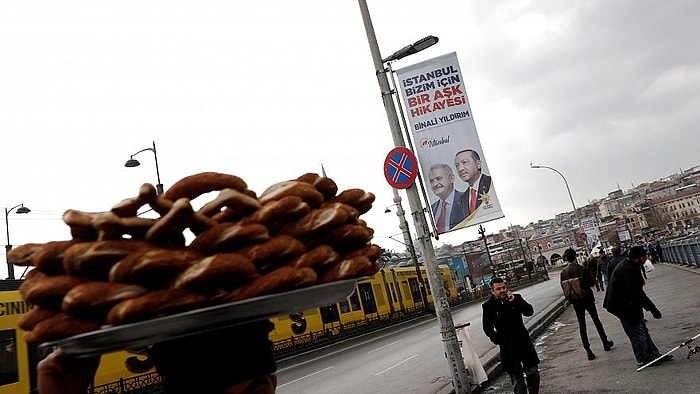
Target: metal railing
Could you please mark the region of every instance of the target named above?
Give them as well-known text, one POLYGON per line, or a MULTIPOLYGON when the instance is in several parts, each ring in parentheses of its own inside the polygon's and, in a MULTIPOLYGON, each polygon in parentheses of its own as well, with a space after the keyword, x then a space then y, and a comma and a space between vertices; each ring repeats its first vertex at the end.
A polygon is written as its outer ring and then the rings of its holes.
POLYGON ((164 393, 161 376, 155 372, 145 374, 136 376, 129 378, 121 378, 117 381, 106 384, 93 387, 88 391, 91 394, 157 394, 164 393))
POLYGON ((700 268, 700 233, 667 240, 661 243, 661 261, 686 265, 696 268, 700 268))

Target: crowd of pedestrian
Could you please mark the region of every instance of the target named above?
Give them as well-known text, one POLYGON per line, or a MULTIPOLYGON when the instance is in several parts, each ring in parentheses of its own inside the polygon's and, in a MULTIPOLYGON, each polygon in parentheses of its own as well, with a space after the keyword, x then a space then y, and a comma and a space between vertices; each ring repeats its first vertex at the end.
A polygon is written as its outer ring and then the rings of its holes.
MULTIPOLYGON (((581 289, 581 295, 573 297, 574 292, 565 292, 576 314, 581 338, 588 360, 593 361, 596 357, 588 339, 586 323, 586 311, 591 318, 602 343, 603 351, 613 350, 614 342, 608 337, 598 314, 595 293, 602 292, 602 305, 605 310, 618 318, 629 341, 638 367, 655 366, 673 359, 672 355, 662 356, 647 329, 644 311, 648 311, 656 319, 662 319, 662 314, 643 289, 647 279, 644 264, 661 261, 661 248, 646 244, 624 248, 617 246, 610 249, 611 257, 602 249, 595 255, 585 257, 579 256, 574 249, 566 249, 563 258, 567 264, 562 270, 560 277, 561 283, 574 281, 581 289)), ((523 316, 533 316, 533 307, 520 295, 511 292, 502 278, 494 278, 490 283, 492 295, 482 306, 483 312, 482 325, 485 333, 493 343, 499 346, 502 368, 510 376, 514 394, 538 394, 540 385, 539 360, 523 322, 523 316)))

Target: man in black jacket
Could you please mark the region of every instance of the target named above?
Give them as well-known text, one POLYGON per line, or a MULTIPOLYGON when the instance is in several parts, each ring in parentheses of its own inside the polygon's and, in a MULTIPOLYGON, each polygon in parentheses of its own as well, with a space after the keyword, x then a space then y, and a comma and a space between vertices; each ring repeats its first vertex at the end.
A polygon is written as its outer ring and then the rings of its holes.
MULTIPOLYGON (((605 309, 620 319, 623 328, 631 343, 638 366, 642 366, 661 356, 648 331, 643 316, 643 309, 650 311, 655 319, 662 319, 662 314, 643 290, 644 282, 640 268, 646 259, 646 250, 640 246, 634 246, 629 251, 628 258, 617 264, 612 274, 603 305, 605 309)), ((660 359, 657 363, 665 362, 673 358, 672 354, 660 359)))
POLYGON ((587 330, 585 316, 587 310, 593 321, 602 342, 605 351, 609 351, 613 346, 613 342, 608 339, 596 308, 594 295, 592 288, 594 279, 591 273, 587 267, 580 265, 576 262, 576 252, 570 248, 564 251, 563 259, 569 263, 561 272, 560 277, 560 281, 576 278, 581 278, 582 287, 585 289, 585 297, 581 299, 570 300, 576 314, 582 343, 587 353, 588 360, 594 360, 596 357, 591 349, 587 334, 587 330))
POLYGON ((539 359, 523 321, 522 316, 531 316, 535 313, 532 305, 525 301, 521 295, 512 293, 507 287, 502 278, 494 278, 491 282, 492 297, 482 305, 483 313, 482 323, 484 332, 494 344, 499 345, 502 369, 509 374, 515 394, 535 394, 539 393, 540 377, 538 367, 539 359))
POLYGON ((612 277, 612 273, 619 262, 623 261, 626 257, 622 255, 622 249, 618 246, 612 248, 612 258, 608 261, 606 269, 606 273, 608 278, 608 283, 612 277))

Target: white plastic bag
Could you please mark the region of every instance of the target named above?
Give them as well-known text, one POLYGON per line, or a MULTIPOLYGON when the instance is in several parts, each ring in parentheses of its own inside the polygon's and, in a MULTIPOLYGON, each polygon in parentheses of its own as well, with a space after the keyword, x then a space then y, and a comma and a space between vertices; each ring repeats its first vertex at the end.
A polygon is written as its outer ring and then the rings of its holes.
POLYGON ((652 263, 650 259, 646 259, 646 260, 643 266, 644 266, 645 272, 649 273, 650 272, 654 270, 655 268, 652 263))
POLYGON ((470 371, 473 381, 476 385, 480 385, 488 380, 488 376, 485 371, 477 353, 473 347, 469 336, 468 329, 469 324, 459 324, 456 328, 457 337, 460 342, 461 351, 464 359, 465 367, 470 371))

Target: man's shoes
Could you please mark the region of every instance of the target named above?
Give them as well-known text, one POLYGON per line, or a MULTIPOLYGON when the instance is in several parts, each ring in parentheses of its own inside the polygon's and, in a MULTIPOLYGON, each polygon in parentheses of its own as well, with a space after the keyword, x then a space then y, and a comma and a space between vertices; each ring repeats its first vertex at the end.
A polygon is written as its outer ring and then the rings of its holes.
MULTIPOLYGON (((658 366, 665 362, 669 361, 673 359, 673 355, 670 354, 665 356, 657 360, 648 366, 649 367, 653 367, 658 366)), ((647 364, 649 361, 646 362, 641 364, 640 367, 647 364)), ((657 355, 655 358, 658 357, 657 355)))
POLYGON ((668 361, 672 360, 674 356, 672 354, 668 354, 660 359, 658 361, 662 363, 668 361))
POLYGON ((587 351, 587 356, 589 361, 595 360, 596 356, 593 352, 589 351, 588 353, 587 351))
POLYGON ((607 341, 605 345, 604 346, 604 351, 610 351, 614 345, 613 341, 607 341))

